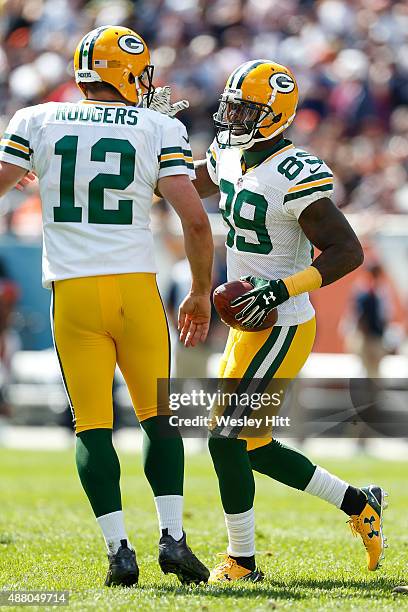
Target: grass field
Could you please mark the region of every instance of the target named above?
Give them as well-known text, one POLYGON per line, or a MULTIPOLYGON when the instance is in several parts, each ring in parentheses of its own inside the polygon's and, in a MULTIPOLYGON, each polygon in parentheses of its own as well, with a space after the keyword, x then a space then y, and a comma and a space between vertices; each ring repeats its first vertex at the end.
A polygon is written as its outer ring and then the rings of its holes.
MULTIPOLYGON (((385 530, 390 546, 381 570, 373 573, 366 572, 364 551, 360 539, 352 538, 344 514, 324 502, 269 481, 266 477, 258 477, 256 505, 258 562, 267 576, 261 585, 238 584, 219 587, 181 587, 174 576, 162 576, 156 561, 158 532, 152 496, 142 473, 138 456, 122 455, 122 482, 127 522, 132 543, 136 546, 141 573, 139 586, 134 589, 107 589, 102 586, 106 570, 104 545, 75 473, 72 454, 67 452, 41 452, 2 450, 0 454, 0 589, 69 589, 71 593, 70 610, 201 610, 205 611, 290 609, 295 610, 395 610, 408 607, 408 596, 391 594, 394 585, 408 580, 407 464, 366 459, 324 462, 324 466, 356 484, 366 484, 373 480, 384 485, 390 494, 390 506, 385 515, 385 530)), ((207 455, 187 457, 185 526, 192 548, 211 567, 217 560, 216 553, 225 550, 226 540, 216 481, 207 455)))

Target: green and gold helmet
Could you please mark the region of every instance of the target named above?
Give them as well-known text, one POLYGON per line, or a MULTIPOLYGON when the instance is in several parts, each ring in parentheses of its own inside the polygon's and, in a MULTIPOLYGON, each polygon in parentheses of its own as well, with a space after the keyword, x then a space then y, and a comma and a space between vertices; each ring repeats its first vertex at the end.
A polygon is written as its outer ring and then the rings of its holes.
POLYGON ((298 88, 294 75, 287 67, 268 60, 253 60, 245 63, 238 67, 228 78, 224 91, 221 96, 218 110, 213 117, 216 130, 217 141, 221 147, 233 147, 248 149, 255 143, 271 139, 287 128, 294 119, 298 102, 298 88))

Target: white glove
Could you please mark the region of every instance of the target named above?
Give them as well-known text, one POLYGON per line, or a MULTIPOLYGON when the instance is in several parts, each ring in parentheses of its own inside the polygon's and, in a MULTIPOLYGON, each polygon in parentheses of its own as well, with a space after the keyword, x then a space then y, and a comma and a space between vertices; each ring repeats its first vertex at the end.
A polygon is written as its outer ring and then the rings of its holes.
MULTIPOLYGON (((149 109, 159 112, 168 116, 173 117, 179 112, 189 107, 189 102, 186 100, 181 100, 171 104, 171 86, 166 86, 164 87, 159 87, 155 89, 149 109)), ((147 103, 146 95, 143 96, 142 106, 147 107, 146 101, 147 103)))

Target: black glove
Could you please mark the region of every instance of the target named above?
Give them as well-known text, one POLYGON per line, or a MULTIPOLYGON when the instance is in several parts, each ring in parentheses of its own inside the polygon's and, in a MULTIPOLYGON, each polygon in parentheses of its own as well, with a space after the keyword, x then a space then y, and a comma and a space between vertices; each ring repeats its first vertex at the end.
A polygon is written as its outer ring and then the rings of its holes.
POLYGON ((268 281, 264 279, 252 276, 247 276, 240 279, 250 282, 255 287, 241 296, 231 301, 230 305, 234 307, 246 305, 235 317, 243 326, 250 328, 259 327, 263 322, 272 309, 289 299, 289 294, 285 284, 281 279, 268 281))

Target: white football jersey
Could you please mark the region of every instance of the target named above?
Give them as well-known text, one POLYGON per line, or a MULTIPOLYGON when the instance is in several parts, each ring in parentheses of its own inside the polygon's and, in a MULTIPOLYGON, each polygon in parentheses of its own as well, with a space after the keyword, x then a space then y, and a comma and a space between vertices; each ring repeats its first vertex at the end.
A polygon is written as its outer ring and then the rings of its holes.
POLYGON ((192 155, 186 130, 180 121, 150 110, 120 103, 83 100, 77 103, 60 103, 52 102, 19 110, 11 120, 0 144, 0 159, 35 172, 39 177, 42 206, 43 230, 43 285, 49 287, 54 280, 97 275, 139 272, 156 272, 153 249, 153 238, 149 227, 152 198, 158 179, 169 175, 186 174, 195 179, 192 155))
MULTIPOLYGON (((290 141, 282 139, 264 162, 245 171, 240 149, 220 149, 215 140, 207 151, 207 166, 211 178, 219 187, 221 196, 219 206, 228 230, 226 239, 228 281, 236 280, 243 276, 251 275, 271 280, 284 278, 308 267, 312 263, 313 247, 303 232, 298 220, 303 210, 314 201, 331 195, 333 188, 333 174, 322 160, 294 146, 290 141)), ((295 325, 308 321, 315 315, 307 293, 292 298, 278 307, 278 325, 286 326, 295 325)))

